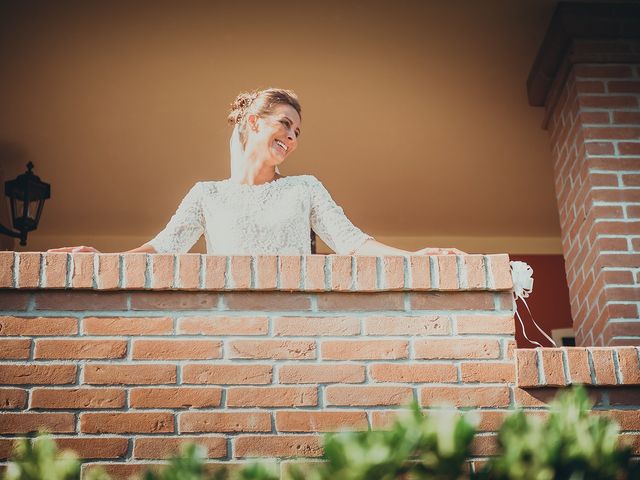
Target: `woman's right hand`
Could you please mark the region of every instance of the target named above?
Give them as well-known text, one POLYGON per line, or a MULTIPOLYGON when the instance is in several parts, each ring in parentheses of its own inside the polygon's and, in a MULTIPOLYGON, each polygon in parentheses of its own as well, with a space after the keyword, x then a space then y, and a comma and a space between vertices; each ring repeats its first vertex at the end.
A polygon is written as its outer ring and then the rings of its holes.
POLYGON ((84 252, 91 253, 101 253, 93 247, 83 246, 76 246, 74 247, 62 247, 58 248, 48 249, 47 252, 57 252, 76 253, 80 253, 84 252))

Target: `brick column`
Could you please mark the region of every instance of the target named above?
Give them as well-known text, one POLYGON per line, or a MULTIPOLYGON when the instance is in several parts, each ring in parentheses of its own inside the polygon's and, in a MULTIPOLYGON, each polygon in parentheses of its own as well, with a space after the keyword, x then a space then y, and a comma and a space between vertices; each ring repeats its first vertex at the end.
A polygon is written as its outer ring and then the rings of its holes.
POLYGON ((558 206, 577 345, 640 345, 640 131, 640 40, 637 33, 640 29, 640 4, 593 4, 559 3, 528 79, 528 92, 531 105, 546 106, 544 126, 550 133, 558 206))

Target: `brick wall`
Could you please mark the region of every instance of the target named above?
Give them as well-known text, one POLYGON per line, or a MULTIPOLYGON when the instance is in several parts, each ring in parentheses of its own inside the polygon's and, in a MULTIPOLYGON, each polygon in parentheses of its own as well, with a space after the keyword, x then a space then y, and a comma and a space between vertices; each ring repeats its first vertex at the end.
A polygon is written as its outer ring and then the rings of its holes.
POLYGON ((443 401, 482 412, 481 432, 474 446, 474 461, 495 453, 495 432, 506 412, 521 404, 538 414, 559 384, 589 383, 600 408, 619 418, 627 432, 640 430, 640 419, 629 407, 640 404, 638 351, 634 349, 515 350, 511 280, 507 255, 448 257, 220 257, 193 255, 48 254, 0 252, 0 457, 6 459, 13 439, 43 427, 53 432, 61 445, 77 450, 91 465, 104 464, 113 475, 125 475, 160 462, 182 442, 194 440, 205 445, 212 464, 234 464, 255 457, 319 457, 322 431, 384 427, 396 408, 415 398, 426 408, 443 401))
POLYGON ((550 120, 549 126, 552 142, 557 193, 572 310, 578 343, 584 345, 640 345, 640 319, 638 308, 640 297, 640 189, 640 111, 638 99, 640 92, 640 65, 575 64, 572 68, 550 120))

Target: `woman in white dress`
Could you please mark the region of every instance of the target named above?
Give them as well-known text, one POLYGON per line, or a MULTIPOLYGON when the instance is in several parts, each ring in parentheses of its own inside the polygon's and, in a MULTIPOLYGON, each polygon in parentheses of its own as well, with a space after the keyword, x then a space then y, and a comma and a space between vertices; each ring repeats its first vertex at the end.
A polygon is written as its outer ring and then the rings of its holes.
MULTIPOLYGON (((310 253, 310 229, 316 232, 332 250, 339 254, 374 255, 441 254, 463 254, 458 249, 427 248, 414 252, 398 249, 378 242, 352 224, 318 179, 310 175, 292 176, 281 176, 277 167, 297 149, 301 123, 301 108, 297 97, 292 91, 272 88, 251 93, 241 93, 232 104, 229 121, 234 127, 230 140, 231 162, 231 177, 227 180, 198 182, 192 187, 165 228, 150 241, 127 253, 187 253, 201 235, 205 235, 208 254, 231 255, 297 255, 310 253)), ((98 252, 94 247, 76 246, 48 250, 63 252, 98 252)))

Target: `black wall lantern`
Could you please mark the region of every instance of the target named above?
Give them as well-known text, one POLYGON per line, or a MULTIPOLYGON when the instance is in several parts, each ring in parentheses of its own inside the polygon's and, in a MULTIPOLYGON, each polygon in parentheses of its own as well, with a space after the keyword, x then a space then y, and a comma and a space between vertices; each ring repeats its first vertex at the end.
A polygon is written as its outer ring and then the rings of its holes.
POLYGON ((28 169, 26 173, 19 175, 16 179, 5 182, 5 194, 10 198, 11 215, 12 225, 18 232, 9 229, 0 224, 0 233, 16 238, 20 238, 20 245, 25 246, 28 232, 35 230, 38 225, 44 204, 45 200, 50 198, 50 185, 41 181, 40 178, 32 173, 33 163, 29 162, 27 166, 28 169))

